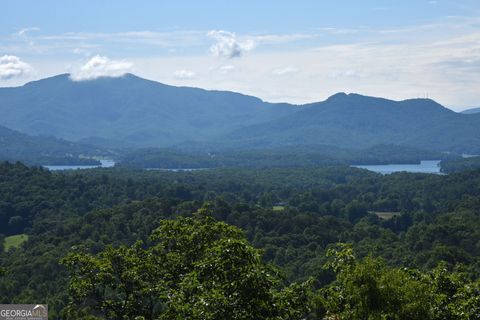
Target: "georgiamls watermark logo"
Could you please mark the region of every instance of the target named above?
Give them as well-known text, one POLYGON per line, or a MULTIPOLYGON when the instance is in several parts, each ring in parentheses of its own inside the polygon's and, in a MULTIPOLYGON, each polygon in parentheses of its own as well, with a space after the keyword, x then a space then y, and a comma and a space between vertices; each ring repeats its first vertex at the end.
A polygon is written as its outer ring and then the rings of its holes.
POLYGON ((48 320, 48 306, 45 304, 2 304, 0 307, 0 320, 48 320))

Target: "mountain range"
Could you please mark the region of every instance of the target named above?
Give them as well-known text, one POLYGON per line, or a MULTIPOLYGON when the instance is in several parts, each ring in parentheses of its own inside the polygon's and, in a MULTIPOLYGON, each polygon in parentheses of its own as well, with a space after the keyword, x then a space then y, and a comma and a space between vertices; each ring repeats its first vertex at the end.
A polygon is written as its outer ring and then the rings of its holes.
POLYGON ((165 146, 190 140, 207 141, 227 133, 234 129, 249 125, 266 122, 295 112, 290 106, 285 104, 270 104, 253 97, 231 92, 217 91, 210 91, 194 88, 170 86, 140 78, 130 74, 117 78, 100 78, 95 80, 78 82, 70 80, 68 73, 29 83, 21 87, 0 89, 0 111, 3 115, 0 124, 30 134, 42 134, 54 136, 73 141, 81 141, 107 143, 124 146, 165 146))
POLYGON ((116 78, 102 78, 86 81, 72 81, 67 73, 13 88, 0 88, 0 125, 32 135, 46 135, 68 140, 105 146, 140 147, 166 147, 176 145, 203 145, 219 148, 269 148, 305 145, 332 145, 344 148, 359 149, 382 144, 391 145, 400 145, 428 150, 476 154, 480 152, 480 114, 465 114, 457 113, 429 99, 415 99, 396 101, 353 94, 338 93, 324 101, 302 105, 295 105, 284 103, 269 103, 254 97, 227 91, 210 91, 197 88, 171 86, 137 77, 131 74, 116 78))
POLYGON ((401 101, 396 101, 353 94, 338 93, 332 96, 325 101, 302 106, 300 110, 294 114, 259 125, 251 126, 233 132, 229 138, 241 145, 271 146, 279 142, 292 145, 301 144, 323 144, 340 146, 346 148, 365 148, 380 144, 394 144, 444 152, 461 152, 465 150, 475 153, 480 152, 480 114, 465 115, 454 112, 429 99, 412 99, 401 101))

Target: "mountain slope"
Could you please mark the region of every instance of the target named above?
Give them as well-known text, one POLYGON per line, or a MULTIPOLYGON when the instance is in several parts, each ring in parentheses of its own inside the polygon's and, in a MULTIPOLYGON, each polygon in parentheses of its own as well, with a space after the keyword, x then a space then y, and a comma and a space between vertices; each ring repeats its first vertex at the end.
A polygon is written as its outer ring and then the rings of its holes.
POLYGON ((426 99, 416 99, 401 101, 395 101, 352 94, 339 93, 322 102, 306 105, 293 115, 275 120, 265 124, 252 126, 238 130, 226 136, 224 140, 243 146, 269 147, 281 145, 316 144, 334 145, 349 148, 365 148, 380 144, 396 144, 437 151, 476 152, 480 151, 480 116, 459 114, 445 108, 432 100, 426 99))
POLYGON ((130 147, 207 146, 200 149, 250 148, 265 147, 273 148, 296 145, 329 145, 349 149, 363 149, 378 145, 400 145, 425 150, 442 151, 476 154, 480 153, 480 114, 467 115, 454 112, 429 99, 414 99, 402 101, 395 101, 352 94, 339 93, 324 101, 300 106, 267 103, 257 98, 227 91, 211 91, 195 88, 170 86, 140 78, 130 74, 117 78, 100 78, 95 80, 76 82, 69 79, 69 75, 65 74, 29 83, 18 88, 0 88, 0 124, 28 134, 55 136, 63 139, 105 146, 130 147))
POLYGON ((193 88, 168 86, 160 83, 143 79, 130 74, 117 78, 101 78, 89 81, 75 82, 69 79, 69 75, 65 74, 29 83, 21 87, 0 89, 0 111, 3 115, 0 124, 31 134, 47 134, 74 141, 85 139, 90 142, 97 140, 118 140, 127 145, 158 146, 167 145, 188 140, 205 140, 217 135, 224 134, 241 126, 265 122, 295 111, 287 105, 266 103, 257 98, 231 92, 211 91, 193 88))
POLYGON ((79 158, 79 155, 103 155, 105 151, 85 145, 78 144, 55 138, 49 137, 31 136, 0 126, 0 160, 17 161, 22 161, 31 164, 95 164, 98 162, 90 159, 79 158))

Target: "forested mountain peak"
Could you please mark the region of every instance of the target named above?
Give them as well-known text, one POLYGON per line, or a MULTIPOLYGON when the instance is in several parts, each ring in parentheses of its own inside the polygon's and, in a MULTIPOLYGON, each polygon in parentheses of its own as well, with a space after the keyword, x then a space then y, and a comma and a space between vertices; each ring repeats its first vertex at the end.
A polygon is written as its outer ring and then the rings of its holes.
POLYGON ((239 141, 245 145, 254 143, 257 147, 264 146, 310 144, 334 145, 349 148, 366 148, 378 144, 398 144, 418 148, 439 151, 456 151, 467 150, 478 151, 477 143, 480 139, 479 119, 472 117, 466 117, 455 112, 430 99, 410 99, 398 101, 355 94, 347 94, 342 92, 334 95, 324 101, 305 105, 295 113, 260 125, 254 125, 230 134, 230 139, 239 141))
POLYGON ((431 99, 411 99, 398 101, 352 93, 338 92, 324 101, 297 106, 286 103, 268 103, 258 98, 228 91, 218 91, 187 87, 178 87, 144 79, 132 74, 126 74, 120 78, 104 77, 86 81, 75 81, 66 73, 13 88, 1 88, 0 93, 1 125, 32 135, 48 135, 72 141, 82 141, 101 146, 118 146, 118 142, 127 147, 167 147, 191 142, 218 147, 250 149, 260 147, 277 147, 296 145, 334 145, 344 148, 366 148, 380 144, 396 144, 428 150, 472 153, 477 154, 480 143, 480 118, 455 113, 431 99))
POLYGON ((410 109, 429 109, 433 111, 448 111, 453 112, 432 99, 426 98, 415 98, 402 100, 398 101, 384 98, 364 95, 357 93, 351 93, 339 92, 327 98, 325 101, 308 104, 306 106, 324 106, 326 105, 334 107, 339 107, 343 106, 348 107, 368 108, 366 107, 383 108, 395 107, 407 112, 410 109))
POLYGON ((197 88, 172 86, 148 80, 129 74, 117 78, 104 77, 86 81, 73 81, 68 73, 32 82, 20 87, 0 89, 0 111, 3 115, 0 124, 30 134, 44 134, 75 141, 97 137, 107 140, 123 140, 126 145, 163 146, 193 139, 206 140, 242 126, 265 122, 292 113, 295 109, 283 104, 271 104, 254 97, 227 91, 210 91, 197 88))

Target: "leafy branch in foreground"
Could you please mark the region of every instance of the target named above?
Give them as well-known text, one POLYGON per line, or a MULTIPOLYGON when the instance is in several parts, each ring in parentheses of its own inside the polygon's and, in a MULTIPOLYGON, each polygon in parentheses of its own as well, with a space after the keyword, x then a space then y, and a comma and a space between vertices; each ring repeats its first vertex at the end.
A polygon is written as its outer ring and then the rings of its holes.
POLYGON ((274 268, 262 263, 260 251, 252 247, 238 228, 214 220, 209 213, 207 208, 203 208, 193 218, 181 218, 161 221, 159 228, 153 232, 147 244, 140 242, 131 247, 122 246, 117 248, 110 247, 96 255, 73 251, 61 261, 70 272, 70 292, 71 302, 64 317, 90 319, 94 316, 111 319, 295 319, 302 319, 308 312, 308 295, 310 283, 294 284, 284 288, 280 287, 280 277, 274 268))
POLYGON ((346 319, 379 320, 383 319, 402 320, 430 319, 434 320, 453 319, 467 320, 480 319, 480 280, 472 282, 464 273, 448 271, 444 263, 428 273, 422 273, 416 270, 401 268, 389 268, 383 260, 369 256, 360 260, 356 258, 350 245, 346 244, 338 244, 328 250, 327 255, 331 259, 325 264, 326 268, 333 269, 336 274, 336 280, 328 286, 319 290, 318 294, 315 298, 317 313, 330 319, 346 319))

